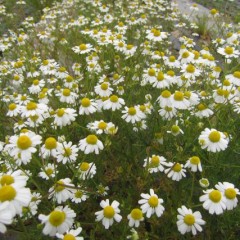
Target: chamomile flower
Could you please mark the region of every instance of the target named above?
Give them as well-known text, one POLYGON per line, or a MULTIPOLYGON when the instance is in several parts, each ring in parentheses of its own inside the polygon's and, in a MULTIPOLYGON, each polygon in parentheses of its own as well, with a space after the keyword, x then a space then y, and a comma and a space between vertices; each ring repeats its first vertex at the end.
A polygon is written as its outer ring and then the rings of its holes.
POLYGON ((202 149, 206 149, 211 152, 217 152, 225 150, 228 146, 228 144, 229 140, 225 134, 221 132, 214 129, 210 129, 206 128, 205 130, 201 132, 201 134, 198 139, 202 149))
POLYGON ((200 186, 204 188, 208 188, 210 184, 208 179, 206 178, 201 178, 199 181, 200 186))
POLYGON ((56 93, 56 97, 57 95, 60 99, 59 98, 60 102, 71 104, 75 103, 78 96, 75 92, 72 91, 68 88, 63 88, 65 89, 61 89, 56 93))
POLYGON ((122 111, 123 115, 122 116, 122 120, 123 118, 126 122, 130 122, 133 123, 138 122, 144 119, 145 118, 145 114, 141 111, 140 110, 138 107, 125 107, 125 110, 122 111))
POLYGON ((240 86, 240 71, 236 71, 232 74, 230 74, 226 76, 226 80, 227 79, 233 84, 238 87, 240 86))
POLYGON ((38 217, 41 222, 41 223, 45 225, 43 229, 43 234, 51 236, 56 236, 57 233, 62 234, 69 230, 72 226, 74 221, 75 216, 76 218, 76 213, 70 208, 66 205, 64 208, 61 206, 56 207, 49 215, 46 215, 40 214, 39 217, 38 217))
POLYGON ((178 216, 177 214, 177 220, 178 218, 177 225, 178 229, 181 234, 184 234, 188 232, 192 232, 193 235, 196 235, 198 230, 200 233, 202 230, 201 224, 202 225, 204 225, 206 221, 202 220, 202 216, 200 212, 198 211, 194 212, 190 209, 188 209, 183 205, 182 207, 177 209, 179 214, 178 216))
POLYGON ((218 215, 223 213, 226 208, 226 205, 225 200, 221 191, 213 189, 209 189, 202 192, 204 192, 204 195, 199 198, 200 202, 203 202, 203 208, 209 211, 210 214, 216 214, 218 215))
POLYGON ((98 107, 96 102, 92 99, 87 98, 83 98, 81 101, 81 104, 79 110, 79 114, 82 115, 89 115, 95 112, 96 112, 98 107))
POLYGON ((167 178, 168 177, 175 181, 179 181, 184 177, 186 177, 186 173, 185 175, 186 169, 183 168, 183 164, 182 164, 175 162, 176 163, 171 162, 169 164, 168 162, 168 167, 171 167, 164 170, 165 174, 167 174, 167 178))
POLYGON ((93 163, 83 162, 81 163, 80 164, 78 170, 79 174, 79 178, 83 180, 85 180, 93 177, 96 173, 96 165, 93 163))
POLYGON ((15 117, 19 115, 21 112, 21 106, 17 104, 13 103, 12 103, 8 105, 8 111, 6 115, 7 116, 11 117, 15 117))
POLYGON ((93 46, 90 44, 85 44, 83 43, 78 46, 73 47, 72 50, 76 53, 82 55, 80 54, 85 54, 90 52, 94 50, 93 46))
POLYGON ((10 185, 15 182, 16 182, 20 185, 24 187, 25 186, 26 186, 28 178, 22 171, 23 170, 19 170, 13 171, 11 170, 5 173, 0 173, 0 186, 9 185, 10 185))
POLYGON ((155 212, 158 218, 159 217, 163 214, 163 213, 165 209, 162 205, 163 201, 164 200, 160 198, 155 194, 153 189, 150 189, 150 194, 148 194, 142 193, 141 195, 142 199, 137 202, 141 205, 142 212, 145 213, 146 213, 147 218, 150 218, 155 212))
POLYGON ((81 190, 78 186, 78 189, 73 189, 73 195, 71 199, 72 202, 76 203, 80 203, 86 201, 89 196, 88 196, 84 190, 81 190))
POLYGON ((110 83, 108 82, 104 82, 100 84, 95 86, 94 89, 96 94, 97 94, 101 97, 108 97, 112 94, 113 88, 110 87, 110 83))
POLYGON ((75 162, 77 158, 79 149, 78 148, 77 146, 72 144, 72 142, 63 142, 57 150, 57 152, 56 157, 58 162, 63 162, 61 163, 66 164, 68 162, 75 162))
POLYGON ((56 110, 56 113, 54 117, 54 124, 60 127, 61 128, 65 126, 70 125, 74 120, 75 122, 75 117, 77 116, 76 111, 75 109, 69 108, 61 108, 56 110))
POLYGON ((74 186, 71 182, 71 179, 67 178, 63 179, 61 179, 57 181, 57 182, 54 186, 49 189, 49 199, 53 198, 56 199, 57 203, 60 204, 63 202, 65 202, 73 196, 73 189, 71 188, 67 188, 67 186, 73 187, 74 186))
POLYGON ((144 158, 144 163, 143 167, 146 167, 150 173, 158 172, 162 172, 164 171, 164 167, 163 167, 166 162, 166 160, 163 156, 153 155, 151 155, 153 156, 145 159, 144 158))
POLYGON ((175 91, 175 92, 171 97, 172 106, 177 109, 185 109, 189 108, 190 104, 190 102, 186 97, 183 92, 179 91, 175 91))
POLYGON ((116 222, 120 222, 122 218, 122 216, 118 213, 120 213, 119 204, 120 203, 115 200, 113 201, 111 205, 110 206, 109 199, 105 200, 107 201, 103 200, 100 202, 100 206, 104 209, 95 213, 96 217, 96 221, 102 221, 103 226, 104 224, 105 229, 109 229, 109 227, 113 225, 114 219, 116 222))
POLYGON ((111 95, 108 99, 104 101, 102 107, 104 110, 108 110, 111 109, 113 111, 117 110, 121 108, 122 108, 123 105, 125 105, 125 103, 124 99, 121 98, 115 95, 111 95))
POLYGON ((7 201, 0 204, 0 231, 1 233, 5 233, 7 230, 6 226, 4 225, 8 225, 12 223, 13 221, 13 216, 11 212, 10 210, 9 212, 9 204, 7 201))
POLYGON ((233 47, 229 46, 225 46, 225 48, 221 47, 220 46, 217 50, 217 52, 222 55, 227 59, 236 58, 238 58, 240 54, 240 52, 233 47))
POLYGON ((43 138, 39 135, 37 135, 33 132, 29 131, 25 132, 21 132, 19 136, 15 135, 16 136, 11 136, 9 140, 9 144, 6 145, 5 148, 11 156, 15 158, 17 161, 16 163, 19 165, 29 163, 32 157, 32 154, 36 152, 37 150, 36 146, 40 144, 41 144, 41 139, 43 138))
POLYGON ((75 229, 67 230, 65 234, 62 234, 56 233, 56 237, 58 237, 58 239, 67 240, 84 240, 84 238, 80 236, 77 236, 81 233, 82 229, 83 228, 79 227, 78 228, 74 230, 75 229))
POLYGON ((38 176, 44 179, 48 180, 51 178, 49 177, 54 178, 55 176, 58 172, 58 170, 56 168, 54 164, 49 163, 45 166, 41 168, 43 169, 40 170, 43 170, 39 172, 38 176))
POLYGON ((202 172, 202 168, 200 158, 196 156, 193 156, 189 158, 186 163, 184 167, 187 168, 191 168, 189 169, 193 172, 198 172, 196 171, 202 172))
POLYGON ((128 225, 131 227, 139 227, 140 223, 140 222, 144 220, 143 214, 141 209, 137 208, 134 208, 131 212, 127 217, 129 221, 128 225))
POLYGON ((51 137, 48 137, 45 141, 44 145, 41 147, 40 152, 40 156, 44 158, 47 158, 51 156, 56 157, 58 149, 62 146, 60 144, 55 138, 51 137))
POLYGON ((27 105, 22 106, 21 111, 21 115, 22 117, 26 117, 38 115, 42 115, 47 112, 48 108, 47 105, 46 105, 42 103, 37 103, 30 101, 25 104, 27 105))
POLYGON ((231 210, 236 207, 238 202, 237 195, 240 195, 239 189, 235 188, 234 184, 227 182, 222 182, 224 183, 219 182, 219 183, 215 185, 216 189, 223 193, 223 197, 226 207, 227 210, 231 210))
POLYGON ((95 154, 99 154, 99 150, 103 150, 104 147, 102 142, 98 139, 96 135, 90 134, 92 135, 89 135, 85 138, 80 140, 79 145, 79 149, 85 153, 86 154, 88 154, 94 152, 95 154))

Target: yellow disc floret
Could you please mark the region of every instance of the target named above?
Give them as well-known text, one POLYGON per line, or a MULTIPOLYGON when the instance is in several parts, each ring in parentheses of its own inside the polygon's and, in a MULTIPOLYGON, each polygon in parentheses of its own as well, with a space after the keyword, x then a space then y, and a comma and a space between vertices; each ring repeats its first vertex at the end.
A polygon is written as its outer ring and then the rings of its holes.
POLYGON ((32 146, 32 142, 30 138, 26 135, 22 135, 18 138, 17 143, 18 148, 22 149, 20 150, 25 150, 32 146))
POLYGON ((113 207, 111 206, 106 206, 103 211, 103 213, 104 217, 109 219, 113 218, 114 214, 115 216, 115 211, 113 207))
POLYGON ((95 145, 96 144, 98 140, 97 136, 93 135, 88 135, 86 139, 86 141, 88 144, 95 145))
POLYGON ((209 195, 210 200, 216 203, 220 201, 222 199, 222 195, 220 191, 218 190, 214 190, 210 192, 209 195))
POLYGON ((0 200, 1 202, 10 201, 14 199, 15 199, 16 194, 17 194, 15 189, 10 185, 4 185, 6 186, 2 186, 0 189, 0 200))
POLYGON ((50 224, 54 226, 55 227, 57 227, 61 225, 64 221, 66 217, 66 214, 64 212, 57 210, 55 210, 51 212, 49 218, 49 220, 50 224))

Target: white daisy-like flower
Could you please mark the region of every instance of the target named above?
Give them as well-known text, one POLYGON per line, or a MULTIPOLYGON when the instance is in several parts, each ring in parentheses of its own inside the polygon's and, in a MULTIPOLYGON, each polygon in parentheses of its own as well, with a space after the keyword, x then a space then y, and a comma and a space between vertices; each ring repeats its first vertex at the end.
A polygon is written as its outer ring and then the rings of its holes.
POLYGON ((160 198, 155 194, 153 189, 150 189, 150 194, 148 194, 142 193, 141 196, 143 199, 139 200, 138 202, 141 206, 142 212, 145 213, 146 213, 147 218, 150 218, 155 212, 158 217, 159 217, 162 215, 165 209, 162 205, 163 201, 164 200, 160 198))
POLYGON ((57 150, 56 157, 58 162, 63 162, 61 163, 66 164, 68 162, 75 162, 77 158, 79 149, 78 148, 77 146, 72 144, 72 142, 63 142, 57 150))
POLYGON ((97 111, 98 110, 98 106, 96 102, 92 99, 86 98, 84 98, 81 100, 81 104, 79 110, 79 114, 82 115, 89 115, 97 111))
POLYGON ((224 46, 226 47, 219 47, 217 50, 218 53, 222 55, 226 58, 228 59, 231 58, 238 58, 240 54, 240 52, 233 47, 229 46, 224 46))
POLYGON ((77 236, 81 233, 82 229, 83 228, 79 227, 78 228, 74 230, 75 229, 72 229, 65 232, 67 233, 63 234, 56 233, 56 237, 60 238, 58 239, 69 240, 84 240, 84 238, 80 236, 77 236))
POLYGON ((163 156, 153 155, 151 155, 153 156, 145 159, 144 158, 144 163, 143 167, 147 167, 149 172, 151 173, 158 172, 163 172, 164 170, 164 166, 163 168, 164 164, 165 166, 166 160, 163 156))
POLYGON ((179 91, 175 91, 175 92, 171 97, 172 106, 177 109, 188 109, 190 106, 190 102, 186 97, 183 92, 179 91))
POLYGON ((125 103, 124 99, 117 97, 119 96, 113 95, 108 98, 108 99, 103 102, 102 107, 104 110, 108 110, 111 109, 113 111, 117 110, 121 108, 122 108, 123 105, 125 105, 125 103))
POLYGON ((22 106, 21 111, 21 115, 22 117, 26 117, 38 115, 42 115, 48 111, 48 108, 46 104, 41 103, 37 103, 30 101, 26 104, 27 105, 22 106))
POLYGON ((154 42, 159 42, 167 38, 168 37, 168 33, 166 32, 161 32, 160 30, 156 29, 150 29, 152 30, 147 30, 147 34, 146 38, 154 42))
POLYGON ((125 107, 125 110, 122 111, 123 115, 122 116, 122 120, 123 118, 126 122, 130 122, 133 123, 138 122, 144 119, 147 116, 141 111, 140 111, 139 107, 125 107))
POLYGON ((16 214, 20 215, 22 213, 23 207, 27 207, 29 204, 31 200, 32 196, 29 188, 25 188, 23 185, 22 181, 18 182, 14 182, 9 184, 9 182, 6 182, 6 184, 1 186, 0 189, 0 200, 1 204, 0 205, 4 203, 4 202, 8 202, 9 203, 8 207, 8 211, 11 213, 12 217, 15 217, 16 214))
POLYGON ((80 203, 86 201, 89 196, 87 195, 85 191, 80 189, 80 187, 77 188, 79 189, 74 189, 73 191, 73 195, 71 199, 72 202, 76 203, 80 203))
POLYGON ((78 46, 73 47, 72 49, 75 53, 80 54, 85 54, 90 52, 94 50, 93 46, 90 44, 85 44, 83 43, 78 46))
POLYGON ((176 108, 171 107, 167 106, 164 106, 166 107, 160 109, 158 112, 160 116, 162 116, 163 119, 168 120, 172 119, 176 116, 178 112, 176 108))
POLYGON ((71 227, 74 221, 75 216, 76 218, 76 213, 71 209, 67 206, 66 206, 63 208, 62 206, 58 206, 48 215, 46 215, 40 214, 39 217, 38 217, 42 224, 46 224, 45 225, 43 229, 43 234, 52 236, 56 236, 57 233, 62 234, 69 230, 71 227))
POLYGON ((10 210, 9 212, 9 204, 7 201, 0 204, 0 231, 1 233, 5 233, 7 230, 6 226, 4 225, 8 225, 12 223, 13 221, 13 216, 11 212, 10 210))
POLYGON ((200 158, 196 156, 193 156, 189 158, 186 163, 184 167, 187 168, 191 168, 189 169, 193 172, 198 172, 196 171, 202 172, 202 168, 200 158))
POLYGON ((156 102, 159 103, 160 107, 162 108, 167 107, 171 107, 172 105, 172 97, 171 97, 172 95, 170 91, 166 90, 165 89, 157 99, 156 102))
POLYGON ((56 109, 56 113, 54 117, 54 124, 60 127, 66 126, 71 124, 74 120, 75 122, 75 117, 77 116, 76 111, 75 109, 69 108, 61 108, 57 110, 56 109))
POLYGON ((51 198, 55 198, 58 204, 62 204, 60 203, 65 202, 69 199, 72 198, 73 194, 73 190, 72 188, 68 188, 67 186, 74 187, 74 184, 71 183, 71 179, 69 178, 64 178, 66 179, 61 179, 57 181, 57 182, 54 186, 49 189, 49 194, 48 198, 51 199, 51 198))
POLYGON ((239 189, 235 188, 234 184, 227 182, 222 182, 224 183, 219 182, 219 183, 215 185, 216 189, 217 189, 223 193, 224 202, 225 202, 227 211, 228 210, 231 210, 236 207, 238 202, 237 195, 240 195, 239 189))
POLYGON ((127 224, 131 227, 139 227, 141 221, 145 220, 144 219, 142 210, 138 208, 134 208, 136 209, 133 209, 129 215, 127 217, 129 221, 129 224, 127 224))
POLYGON ((57 153, 61 147, 60 143, 54 138, 52 137, 48 137, 45 141, 44 145, 41 147, 40 152, 40 156, 44 158, 47 158, 51 156, 56 157, 57 155, 57 153))
POLYGON ((200 202, 203 202, 203 208, 209 211, 210 214, 216 214, 218 215, 223 213, 226 208, 225 200, 221 191, 213 189, 207 189, 209 190, 204 190, 204 195, 199 198, 200 202))
POLYGON ((206 118, 212 115, 213 115, 214 112, 205 105, 206 104, 201 103, 197 105, 197 111, 193 113, 196 116, 200 118, 206 118))
POLYGON ((194 66, 195 65, 189 64, 188 65, 184 65, 180 68, 182 68, 181 72, 182 72, 185 78, 189 79, 193 79, 193 80, 202 73, 201 72, 201 71, 194 66))
POLYGON ((83 180, 85 180, 93 177, 96 173, 96 165, 93 163, 83 162, 81 163, 80 163, 78 171, 79 171, 79 178, 83 180))
POLYGON ((108 97, 112 94, 113 88, 110 87, 110 83, 108 82, 104 82, 100 84, 95 86, 94 89, 96 94, 97 94, 101 97, 108 97))
POLYGON ((39 135, 36 135, 35 133, 31 131, 27 131, 27 132, 22 133, 21 132, 19 136, 15 135, 16 136, 11 136, 9 140, 9 144, 6 145, 5 148, 11 156, 17 160, 16 164, 21 165, 23 162, 23 164, 27 164, 31 160, 32 156, 32 154, 36 152, 37 150, 36 146, 40 144, 41 144, 41 139, 43 138, 39 135))
POLYGON ((193 212, 191 209, 187 209, 184 205, 180 208, 178 208, 178 211, 179 215, 177 215, 177 220, 178 218, 177 225, 178 229, 181 234, 185 234, 187 232, 192 232, 193 236, 197 234, 197 231, 202 232, 202 227, 200 226, 205 224, 205 222, 202 218, 202 216, 200 212, 199 211, 193 212))
POLYGON ((183 164, 177 163, 178 162, 173 163, 175 162, 172 162, 168 163, 168 165, 169 168, 165 169, 165 174, 167 174, 167 178, 168 177, 175 181, 179 181, 184 177, 186 177, 186 173, 185 175, 186 169, 183 168, 183 164))
POLYGON ((99 150, 103 150, 104 147, 102 142, 98 139, 96 135, 90 134, 92 135, 89 135, 85 138, 80 140, 79 145, 79 149, 85 153, 86 154, 88 154, 94 152, 95 154, 99 154, 99 150))
POLYGON ((217 152, 225 150, 228 146, 229 138, 223 133, 214 129, 210 129, 206 128, 205 130, 201 132, 201 134, 198 139, 202 149, 206 149, 211 152, 217 152))
POLYGON ((38 176, 44 179, 49 180, 51 176, 51 178, 54 178, 55 177, 58 172, 58 171, 55 166, 54 164, 48 163, 46 167, 45 165, 42 169, 43 170, 39 172, 38 176))
POLYGON ((240 71, 236 71, 232 74, 226 75, 226 79, 227 79, 233 84, 238 87, 240 86, 240 71))
POLYGON ((76 93, 72 91, 68 88, 63 88, 65 89, 61 89, 56 92, 56 97, 57 95, 60 99, 59 98, 60 102, 71 104, 73 104, 77 101, 76 100, 78 97, 77 93, 76 93))
POLYGON ((6 115, 7 116, 11 117, 15 117, 19 115, 21 112, 21 106, 17 104, 13 103, 12 103, 8 105, 8 111, 6 115))
POLYGON ((0 186, 9 185, 15 182, 16 182, 23 187, 26 186, 28 178, 29 177, 25 175, 23 171, 19 169, 20 170, 13 171, 11 170, 6 173, 0 173, 0 186))
POLYGON ((105 200, 107 201, 103 200, 100 202, 100 206, 104 209, 95 213, 96 217, 96 221, 102 221, 103 226, 104 224, 105 229, 109 229, 109 228, 113 223, 115 219, 116 222, 120 222, 122 218, 122 216, 118 213, 120 213, 119 204, 120 203, 115 200, 113 201, 111 205, 110 206, 109 199, 107 199, 105 200))

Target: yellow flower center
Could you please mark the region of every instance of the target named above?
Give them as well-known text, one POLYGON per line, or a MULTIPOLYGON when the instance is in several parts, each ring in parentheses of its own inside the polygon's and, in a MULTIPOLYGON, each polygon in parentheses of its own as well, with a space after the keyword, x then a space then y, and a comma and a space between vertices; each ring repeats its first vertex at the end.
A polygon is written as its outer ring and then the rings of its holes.
POLYGON ((65 113, 65 112, 64 108, 59 109, 57 111, 57 115, 58 117, 62 117, 65 113))
POLYGON ((83 192, 79 190, 77 191, 76 191, 74 195, 75 195, 76 198, 81 198, 83 196, 83 192))
POLYGON ((179 126, 175 125, 174 124, 171 128, 171 132, 174 133, 178 133, 180 130, 179 126))
POLYGON ((10 201, 14 199, 16 195, 17 194, 15 189, 10 185, 5 185, 1 187, 0 190, 0 201, 2 202, 6 201, 10 201))
POLYGON ((13 80, 18 81, 20 80, 20 77, 18 75, 14 75, 14 76, 13 80))
POLYGON ((222 197, 222 196, 221 192, 217 190, 214 190, 210 192, 209 195, 210 200, 216 203, 220 201, 222 197))
POLYGON ((231 84, 229 80, 225 79, 223 82, 223 85, 226 86, 230 86, 231 84))
POLYGON ((101 86, 102 91, 103 90, 107 90, 108 88, 108 84, 106 83, 102 83, 101 86))
POLYGON ((233 54, 233 48, 231 47, 226 47, 224 50, 225 53, 229 55, 233 54))
POLYGON ((194 73, 195 71, 195 67, 191 64, 189 64, 186 69, 187 72, 190 73, 194 73))
POLYGON ((210 12, 213 16, 214 15, 218 13, 219 12, 215 9, 211 9, 210 12))
POLYGON ((34 102, 28 102, 26 106, 27 110, 35 110, 37 108, 37 104, 34 102))
POLYGON ((39 86, 39 80, 35 79, 33 82, 33 85, 37 86, 38 84, 39 86))
POLYGON ((65 148, 64 151, 63 157, 64 155, 64 157, 68 157, 71 156, 72 152, 72 149, 68 147, 69 148, 65 148))
POLYGON ((81 102, 81 105, 86 108, 90 106, 91 104, 91 102, 89 98, 83 98, 81 102))
POLYGON ((29 137, 25 135, 22 135, 18 138, 17 143, 18 148, 22 149, 20 150, 25 150, 32 146, 32 142, 30 138, 29 137))
POLYGON ((52 168, 48 168, 45 170, 47 175, 48 176, 52 175, 54 171, 53 170, 52 168))
POLYGON ((188 99, 190 99, 191 95, 191 92, 187 91, 185 93, 184 91, 184 96, 188 99))
POLYGON ((118 45, 120 47, 124 47, 124 43, 123 42, 119 42, 118 45))
POLYGON ((165 98, 169 98, 171 96, 171 92, 167 90, 164 90, 161 94, 162 97, 165 98))
POLYGON ((55 149, 57 146, 57 142, 55 138, 51 137, 50 137, 46 139, 45 142, 45 148, 49 150, 55 149))
POLYGON ((66 188, 62 185, 64 185, 64 182, 60 180, 56 182, 58 183, 56 184, 54 190, 55 188, 55 192, 60 192, 64 190, 66 188))
POLYGON ((152 68, 151 67, 148 71, 148 75, 151 76, 155 76, 155 72, 156 73, 154 69, 152 68))
POLYGON ((118 102, 118 97, 116 95, 112 95, 110 98, 110 101, 114 103, 118 102))
POLYGON ((235 71, 233 74, 233 76, 240 79, 240 71, 235 71))
POLYGON ((87 49, 87 48, 86 44, 81 44, 79 47, 80 50, 83 51, 87 49))
POLYGON ((159 37, 161 34, 162 33, 158 30, 156 30, 155 29, 154 34, 155 37, 159 37))
POLYGON ((69 90, 71 89, 63 89, 62 93, 64 97, 65 96, 70 96, 71 91, 69 90))
POLYGON ((66 77, 66 81, 69 83, 73 81, 73 77, 69 75, 66 77))
POLYGON ((108 124, 103 121, 102 121, 98 124, 98 128, 103 130, 106 129, 107 125, 108 124))
POLYGON ((132 116, 134 116, 136 113, 136 109, 134 107, 130 107, 128 110, 128 114, 132 116))
POLYGON ((115 211, 113 207, 111 206, 106 206, 103 211, 103 213, 104 217, 109 219, 113 218, 114 214, 115 216, 115 211))
POLYGON ((75 236, 74 236, 71 234, 66 234, 65 236, 64 234, 63 240, 76 240, 75 236))
POLYGON ((168 72, 167 70, 167 75, 173 77, 175 76, 175 72, 171 70, 169 70, 168 72))
POLYGON ((170 56, 169 59, 170 62, 175 62, 176 59, 175 56, 170 56))
POLYGON ((179 172, 183 169, 182 168, 181 164, 177 163, 173 166, 172 170, 175 172, 179 172))
POLYGON ((14 178, 10 175, 3 175, 1 178, 0 182, 2 186, 5 185, 9 185, 13 183, 14 183, 14 178))
POLYGON ((82 162, 80 166, 80 170, 85 172, 86 171, 90 168, 90 167, 89 163, 85 162, 82 162))
POLYGON ((182 58, 188 58, 189 56, 189 52, 185 51, 184 53, 183 51, 182 58))
POLYGON ((49 62, 48 60, 44 60, 43 63, 44 66, 46 66, 50 63, 49 62))
POLYGON ((136 208, 131 211, 131 216, 134 220, 138 220, 142 219, 143 215, 142 211, 140 209, 136 208))
POLYGON ((160 158, 158 156, 154 156, 151 158, 150 167, 158 167, 160 162, 160 158))
POLYGON ((190 160, 191 164, 198 165, 200 162, 200 158, 196 156, 194 156, 190 158, 190 160))
POLYGON ((126 50, 130 50, 134 47, 132 46, 134 45, 128 44, 126 48, 128 49, 126 50))
POLYGON ((51 212, 49 218, 49 220, 50 224, 54 226, 55 227, 57 227, 61 225, 64 221, 66 217, 66 214, 64 212, 57 210, 55 210, 51 212))
POLYGON ((158 201, 159 203, 158 197, 154 196, 151 196, 148 200, 148 205, 149 203, 150 207, 154 208, 158 206, 158 201))
POLYGON ((209 135, 209 139, 210 141, 215 143, 220 141, 221 137, 221 134, 217 131, 212 131, 209 135))
POLYGON ((174 95, 174 100, 179 101, 183 101, 184 97, 184 93, 180 92, 181 91, 176 91, 174 95))
POLYGON ((163 81, 164 79, 164 73, 160 71, 159 73, 158 71, 157 80, 159 81, 163 81))
POLYGON ((88 135, 86 139, 86 141, 88 144, 95 145, 97 143, 98 139, 95 135, 88 135))
POLYGON ((12 110, 16 109, 17 105, 15 103, 11 103, 12 104, 9 104, 8 108, 10 111, 14 111, 12 110))
POLYGON ((234 188, 228 188, 225 190, 225 194, 226 198, 231 199, 235 199, 237 194, 234 188))
POLYGON ((195 222, 195 217, 191 214, 186 214, 184 217, 184 223, 188 225, 189 226, 193 225, 195 222))

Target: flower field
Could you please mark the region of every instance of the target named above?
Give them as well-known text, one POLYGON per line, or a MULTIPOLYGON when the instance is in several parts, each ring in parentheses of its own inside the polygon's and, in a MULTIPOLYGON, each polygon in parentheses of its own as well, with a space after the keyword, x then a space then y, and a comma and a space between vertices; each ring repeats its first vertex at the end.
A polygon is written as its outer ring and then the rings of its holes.
MULTIPOLYGON (((0 185, 0 237, 10 240, 9 233, 20 239, 61 239, 66 240, 99 239, 236 239, 240 238, 239 178, 240 162, 240 47, 240 25, 225 22, 223 13, 216 9, 211 9, 209 18, 214 27, 202 35, 199 24, 192 22, 178 11, 175 2, 168 0, 135 0, 131 1, 89 0, 73 0, 51 1, 48 6, 45 1, 31 1, 15 1, 14 9, 18 14, 11 14, 7 2, 0 3, 0 19, 3 23, 0 38, 0 185)), ((194 4, 191 8, 195 13, 197 9, 194 4)))

